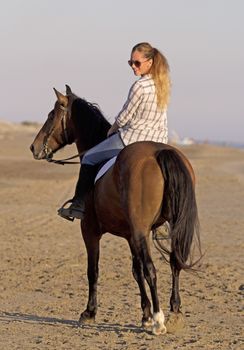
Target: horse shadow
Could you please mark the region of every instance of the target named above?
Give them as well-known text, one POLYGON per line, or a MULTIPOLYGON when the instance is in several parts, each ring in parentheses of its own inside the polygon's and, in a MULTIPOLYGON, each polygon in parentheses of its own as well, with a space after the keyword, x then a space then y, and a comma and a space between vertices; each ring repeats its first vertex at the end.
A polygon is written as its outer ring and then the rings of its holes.
POLYGON ((95 330, 101 332, 114 332, 119 334, 124 333, 134 333, 138 334, 148 332, 144 328, 138 327, 130 324, 126 325, 121 325, 117 323, 109 323, 79 324, 78 321, 53 317, 48 317, 29 314, 18 313, 14 312, 2 312, 0 315, 0 322, 8 323, 15 322, 27 323, 43 325, 56 326, 65 326, 69 327, 82 329, 87 330, 95 330))

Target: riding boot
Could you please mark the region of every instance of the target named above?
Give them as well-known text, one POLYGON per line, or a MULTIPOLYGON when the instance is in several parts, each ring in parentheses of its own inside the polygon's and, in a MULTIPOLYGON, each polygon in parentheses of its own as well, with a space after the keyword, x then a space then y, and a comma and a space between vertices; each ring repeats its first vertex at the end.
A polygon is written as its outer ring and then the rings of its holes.
POLYGON ((93 187, 95 178, 97 173, 97 166, 90 165, 86 164, 81 164, 80 171, 78 181, 76 185, 75 194, 72 200, 65 202, 63 206, 58 210, 58 215, 68 220, 72 221, 76 218, 81 220, 84 218, 85 208, 85 201, 86 195, 90 192, 93 187), (64 208, 65 205, 71 202, 71 204, 68 208, 64 208))

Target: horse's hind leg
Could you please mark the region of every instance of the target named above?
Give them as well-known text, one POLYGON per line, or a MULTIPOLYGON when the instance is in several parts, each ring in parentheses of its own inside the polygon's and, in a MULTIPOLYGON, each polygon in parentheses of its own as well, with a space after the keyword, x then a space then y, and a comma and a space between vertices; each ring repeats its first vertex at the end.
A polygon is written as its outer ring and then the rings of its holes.
POLYGON ((150 255, 149 251, 149 247, 148 238, 145 234, 141 233, 136 233, 133 240, 133 246, 136 253, 136 258, 141 261, 143 269, 144 276, 149 286, 151 294, 153 307, 153 333, 157 335, 161 333, 166 333, 166 328, 164 324, 164 316, 163 312, 160 308, 157 290, 157 281, 156 270, 150 255))
POLYGON ((173 253, 171 253, 170 258, 170 263, 172 274, 172 291, 170 301, 170 311, 173 312, 177 313, 180 311, 181 301, 179 291, 179 278, 180 270, 177 266, 176 260, 173 253))
POLYGON ((170 300, 170 310, 171 312, 168 320, 166 325, 167 327, 168 332, 174 333, 183 328, 185 323, 184 318, 181 312, 180 313, 181 301, 179 291, 179 277, 181 269, 179 268, 175 258, 174 253, 171 253, 170 258, 170 263, 172 274, 172 290, 170 300))
POLYGON ((132 272, 135 279, 138 284, 139 290, 140 288, 141 302, 141 306, 143 314, 142 321, 142 326, 145 327, 149 327, 153 325, 153 322, 151 310, 151 304, 149 299, 148 298, 145 286, 145 281, 143 271, 143 265, 141 260, 139 259, 132 246, 130 246, 132 255, 132 272))

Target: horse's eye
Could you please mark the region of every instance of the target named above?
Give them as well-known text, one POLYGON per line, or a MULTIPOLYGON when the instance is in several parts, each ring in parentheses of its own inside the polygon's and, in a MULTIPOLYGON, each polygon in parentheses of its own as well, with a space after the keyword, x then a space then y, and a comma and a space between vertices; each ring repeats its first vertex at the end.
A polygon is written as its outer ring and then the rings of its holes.
POLYGON ((49 120, 53 120, 54 118, 54 112, 53 111, 49 113, 48 118, 49 120))

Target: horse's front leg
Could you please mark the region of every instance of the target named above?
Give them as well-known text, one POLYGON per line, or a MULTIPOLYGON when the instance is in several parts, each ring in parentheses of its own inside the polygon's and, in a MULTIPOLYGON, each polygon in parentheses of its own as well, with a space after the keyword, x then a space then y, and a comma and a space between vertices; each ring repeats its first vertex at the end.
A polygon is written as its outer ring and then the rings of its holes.
POLYGON ((88 264, 87 269, 87 273, 89 284, 89 293, 87 306, 84 312, 81 313, 79 321, 80 324, 90 322, 94 322, 97 311, 97 284, 99 272, 98 261, 99 263, 99 248, 100 236, 90 231, 85 228, 82 228, 82 233, 85 243, 87 252, 88 264))

